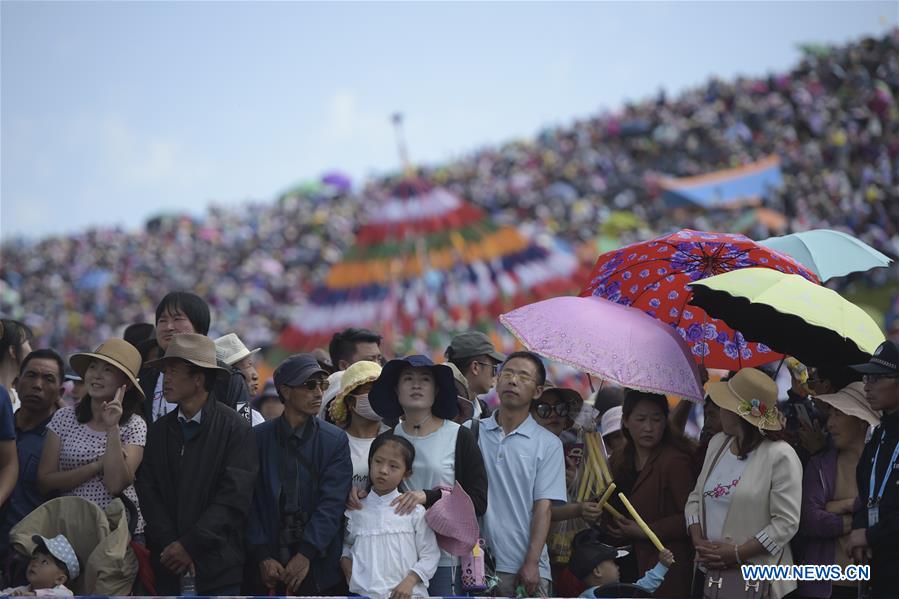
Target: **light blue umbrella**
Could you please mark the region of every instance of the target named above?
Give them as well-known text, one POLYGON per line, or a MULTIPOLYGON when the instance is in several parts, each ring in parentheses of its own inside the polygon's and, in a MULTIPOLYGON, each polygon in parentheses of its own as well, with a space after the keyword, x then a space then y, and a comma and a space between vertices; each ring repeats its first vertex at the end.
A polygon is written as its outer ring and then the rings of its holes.
POLYGON ((815 272, 822 281, 856 272, 866 271, 875 268, 888 266, 892 260, 882 253, 854 237, 838 231, 827 229, 818 229, 761 240, 760 244, 789 256, 815 272))

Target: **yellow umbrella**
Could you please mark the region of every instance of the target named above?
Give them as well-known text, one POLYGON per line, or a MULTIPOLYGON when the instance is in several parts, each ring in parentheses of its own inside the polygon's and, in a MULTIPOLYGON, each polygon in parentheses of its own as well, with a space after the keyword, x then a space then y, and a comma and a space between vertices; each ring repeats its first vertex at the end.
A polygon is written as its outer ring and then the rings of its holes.
POLYGON ((693 297, 690 303, 701 307, 711 316, 722 320, 735 329, 741 331, 747 340, 763 343, 778 352, 794 356, 806 365, 852 364, 867 361, 876 348, 886 338, 876 323, 865 311, 828 288, 814 284, 799 275, 788 275, 769 268, 744 268, 691 283, 693 297))

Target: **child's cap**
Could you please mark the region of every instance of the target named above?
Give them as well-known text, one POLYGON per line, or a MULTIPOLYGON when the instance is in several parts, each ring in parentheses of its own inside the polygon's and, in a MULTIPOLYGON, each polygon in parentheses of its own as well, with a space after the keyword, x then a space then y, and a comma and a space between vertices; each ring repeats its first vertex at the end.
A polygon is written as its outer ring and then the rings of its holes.
POLYGON ((594 542, 588 542, 577 545, 573 548, 568 567, 571 573, 579 579, 583 580, 591 573, 596 566, 604 561, 617 559, 628 555, 627 551, 617 549, 617 548, 604 543, 594 542))
POLYGON ((70 543, 64 535, 61 534, 49 539, 39 535, 34 535, 32 539, 39 549, 45 549, 48 553, 64 563, 67 568, 69 581, 76 579, 80 573, 80 567, 78 559, 73 548, 70 543))

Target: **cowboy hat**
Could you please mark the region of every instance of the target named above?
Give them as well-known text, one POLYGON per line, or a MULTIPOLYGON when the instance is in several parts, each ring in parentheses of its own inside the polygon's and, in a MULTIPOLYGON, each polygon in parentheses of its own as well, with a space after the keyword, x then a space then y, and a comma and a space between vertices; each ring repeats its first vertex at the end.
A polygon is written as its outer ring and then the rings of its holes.
POLYGON ((225 372, 229 372, 217 364, 215 343, 207 336, 194 333, 181 333, 173 336, 163 357, 147 363, 160 369, 167 360, 178 359, 186 361, 200 368, 225 372))
POLYGON ((104 342, 93 352, 77 353, 72 355, 69 360, 71 367, 83 380, 86 371, 91 361, 98 360, 105 362, 117 368, 128 378, 132 386, 141 396, 145 397, 144 393, 139 384, 138 374, 142 363, 141 355, 135 347, 123 339, 113 338, 104 342))
POLYGON ((714 403, 720 407, 736 414, 760 429, 780 431, 782 427, 777 406, 777 397, 778 391, 776 383, 766 374, 754 368, 743 368, 726 382, 717 382, 708 384, 708 394, 714 403))

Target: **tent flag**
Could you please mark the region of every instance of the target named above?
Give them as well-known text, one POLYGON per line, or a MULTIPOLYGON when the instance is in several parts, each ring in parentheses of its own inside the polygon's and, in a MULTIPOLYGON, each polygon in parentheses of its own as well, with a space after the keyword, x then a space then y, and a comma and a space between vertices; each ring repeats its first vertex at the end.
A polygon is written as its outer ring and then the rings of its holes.
POLYGON ((782 182, 780 166, 780 159, 776 156, 770 156, 756 162, 739 167, 691 177, 662 179, 660 185, 664 191, 663 200, 668 207, 695 206, 707 208, 732 205, 742 201, 759 199, 765 196, 770 188, 779 186, 782 182))

